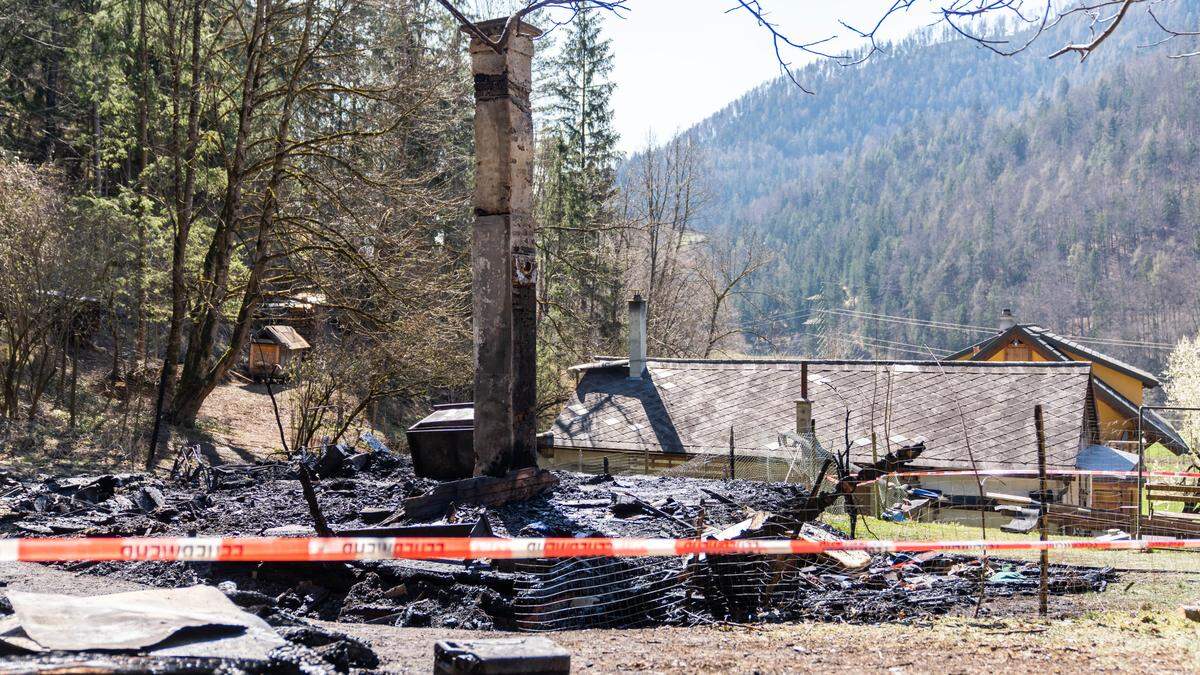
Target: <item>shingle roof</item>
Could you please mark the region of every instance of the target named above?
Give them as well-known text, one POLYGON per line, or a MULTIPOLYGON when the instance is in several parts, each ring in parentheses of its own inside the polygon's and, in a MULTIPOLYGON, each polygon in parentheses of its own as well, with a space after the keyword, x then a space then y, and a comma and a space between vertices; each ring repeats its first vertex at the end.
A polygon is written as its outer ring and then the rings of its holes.
MULTIPOLYGON (((1175 453, 1180 454, 1186 453, 1188 449, 1187 443, 1171 424, 1164 419, 1155 410, 1142 410, 1142 417, 1143 431, 1150 432, 1145 435, 1158 440, 1175 453)), ((1106 402, 1111 405, 1127 419, 1136 420, 1139 414, 1139 407, 1110 386, 1098 378, 1094 378, 1094 386, 1099 396, 1106 402)))
POLYGON ((291 326, 281 325, 270 325, 262 328, 254 335, 254 341, 264 342, 268 341, 276 343, 288 349, 297 350, 310 348, 310 344, 291 326))
MULTIPOLYGON (((849 436, 854 461, 870 461, 870 432, 876 432, 881 453, 891 436, 893 444, 924 437, 928 448, 921 458, 922 466, 964 468, 973 455, 978 468, 1036 467, 1036 444, 1032 410, 1038 402, 1045 406, 1049 465, 1064 468, 1073 467, 1079 450, 1090 433, 1093 415, 1089 396, 1090 366, 1085 363, 1038 363, 809 361, 809 391, 821 443, 831 449, 844 447, 846 410, 850 411, 849 436)), ((662 452, 727 453, 730 428, 734 426, 736 451, 745 454, 769 450, 781 434, 795 429, 795 402, 801 392, 801 361, 759 361, 650 360, 646 378, 631 381, 623 365, 585 369, 576 390, 551 428, 555 447, 662 452)))
POLYGON ((1130 364, 1059 335, 1039 326, 1027 326, 1031 331, 1036 333, 1042 338, 1061 350, 1065 349, 1082 355, 1091 361, 1103 364, 1125 373, 1143 382, 1146 386, 1151 388, 1159 386, 1161 382, 1151 373, 1130 364))
MULTIPOLYGON (((1087 362, 1099 363, 1138 380, 1147 388, 1160 386, 1160 381, 1148 372, 1034 324, 1019 324, 965 348, 947 357, 950 361, 965 358, 969 360, 985 359, 1013 339, 1019 339, 1035 344, 1046 357, 1064 362, 1083 359, 1087 362)), ((1143 425, 1151 437, 1162 442, 1176 453, 1185 453, 1188 449, 1187 443, 1172 425, 1152 410, 1145 410, 1143 417, 1143 425)), ((1138 415, 1139 406, 1109 385, 1101 377, 1093 375, 1093 382, 1097 395, 1124 415, 1125 419, 1136 420, 1138 415)))
POLYGON ((1160 382, 1154 375, 1128 363, 1057 334, 1043 327, 1032 324, 1020 324, 995 334, 949 355, 946 359, 955 360, 965 357, 978 358, 985 357, 1008 342, 1010 338, 1016 337, 1034 342, 1048 355, 1062 361, 1074 360, 1064 350, 1076 353, 1080 358, 1107 366, 1141 381, 1146 386, 1152 388, 1159 386, 1160 382))

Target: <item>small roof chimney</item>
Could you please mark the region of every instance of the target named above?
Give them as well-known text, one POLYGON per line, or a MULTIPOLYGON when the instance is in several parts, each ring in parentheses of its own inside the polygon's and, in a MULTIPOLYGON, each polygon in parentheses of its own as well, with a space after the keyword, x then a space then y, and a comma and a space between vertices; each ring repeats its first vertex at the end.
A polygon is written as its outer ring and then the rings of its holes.
POLYGON ((999 328, 1001 332, 1005 331, 1017 325, 1016 321, 1011 309, 1008 308, 1004 308, 1001 313, 999 323, 999 328))
POLYGON ((640 379, 644 373, 646 368, 647 350, 646 346, 647 338, 647 302, 636 292, 628 304, 629 320, 628 325, 629 359, 629 379, 640 379))

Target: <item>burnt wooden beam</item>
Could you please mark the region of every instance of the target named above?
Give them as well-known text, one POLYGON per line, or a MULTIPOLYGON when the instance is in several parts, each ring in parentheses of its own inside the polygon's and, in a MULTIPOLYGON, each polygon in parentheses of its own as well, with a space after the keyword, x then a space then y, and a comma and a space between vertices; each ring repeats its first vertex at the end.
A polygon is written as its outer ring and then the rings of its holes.
POLYGON ((551 472, 530 467, 514 471, 502 477, 483 476, 442 483, 425 494, 403 500, 401 510, 403 517, 416 520, 424 520, 438 517, 446 512, 452 504, 462 505, 499 506, 512 502, 530 499, 557 486, 560 480, 551 472))
POLYGON ((335 535, 329 527, 320 507, 309 473, 303 462, 300 462, 298 472, 303 494, 308 506, 314 525, 314 529, 320 537, 331 537, 335 535))
POLYGON ((917 459, 925 449, 924 442, 902 447, 889 453, 878 461, 855 472, 841 477, 833 491, 820 494, 820 487, 828 470, 834 463, 832 459, 827 459, 820 469, 809 495, 796 507, 788 513, 799 525, 816 519, 822 512, 836 503, 837 499, 844 497, 849 504, 853 505, 854 493, 859 485, 872 481, 903 468, 908 464, 917 459))

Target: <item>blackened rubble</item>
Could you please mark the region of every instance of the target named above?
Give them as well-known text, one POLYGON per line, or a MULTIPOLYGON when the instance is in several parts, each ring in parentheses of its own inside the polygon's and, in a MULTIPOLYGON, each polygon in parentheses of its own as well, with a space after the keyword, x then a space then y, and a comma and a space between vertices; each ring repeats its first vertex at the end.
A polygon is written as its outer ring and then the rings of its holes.
MULTIPOLYGON (((943 555, 877 555, 855 572, 825 556, 757 556, 626 559, 601 558, 519 562, 391 561, 320 563, 87 562, 62 565, 67 569, 163 586, 215 583, 236 603, 278 625, 298 625, 303 617, 394 625, 478 629, 557 630, 571 628, 693 624, 723 620, 760 621, 811 620, 865 622, 901 620, 948 612, 975 603, 981 572, 978 557, 943 555)), ((140 474, 22 480, 0 472, 0 532, 5 536, 87 535, 132 536, 313 535, 313 519, 303 495, 295 462, 209 468, 183 455, 171 481, 140 474)), ((440 519, 426 522, 462 536, 691 537, 722 530, 762 513, 739 537, 789 537, 811 513, 814 496, 806 486, 672 477, 596 476, 554 471, 558 484, 537 497, 493 507, 452 504, 440 519)), ((324 518, 333 532, 358 534, 384 520, 390 528, 422 524, 397 511, 403 500, 428 493, 441 483, 413 476, 409 457, 378 450, 365 455, 341 449, 304 460, 316 475, 313 487, 324 518)), ((989 598, 1036 593, 1037 567, 990 558, 985 572, 989 598)), ((1111 570, 1054 566, 1050 591, 1057 593, 1104 590, 1111 570)))
MULTIPOLYGON (((264 658, 241 655, 220 657, 164 656, 153 651, 155 644, 150 642, 148 650, 115 647, 101 651, 69 651, 43 650, 31 651, 19 642, 13 642, 8 631, 0 642, 0 672, 29 672, 61 668, 57 672, 110 672, 207 673, 213 672, 278 674, 305 673, 343 673, 378 667, 379 659, 369 645, 346 634, 317 625, 275 606, 267 599, 247 603, 251 596, 234 591, 229 583, 219 587, 237 604, 248 605, 248 611, 264 620, 284 642, 270 650, 264 658)), ((0 598, 0 616, 8 620, 15 611, 9 598, 0 598)), ((183 642, 204 641, 198 632, 187 635, 185 630, 173 636, 183 638, 183 642)), ((26 638, 25 643, 34 642, 26 638)))

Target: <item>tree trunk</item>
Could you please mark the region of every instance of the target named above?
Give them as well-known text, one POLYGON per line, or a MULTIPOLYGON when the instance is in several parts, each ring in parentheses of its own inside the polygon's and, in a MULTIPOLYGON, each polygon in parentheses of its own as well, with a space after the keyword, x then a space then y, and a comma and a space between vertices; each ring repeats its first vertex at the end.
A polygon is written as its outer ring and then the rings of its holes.
POLYGON ((138 44, 137 48, 138 70, 138 102, 137 123, 138 153, 136 181, 141 199, 138 212, 137 239, 137 256, 135 273, 136 305, 135 358, 139 363, 147 358, 146 341, 146 275, 148 264, 147 218, 149 214, 146 204, 149 198, 148 185, 143 175, 149 163, 149 134, 148 130, 149 100, 149 76, 147 38, 147 0, 138 0, 138 44))
POLYGON ((110 323, 113 344, 112 359, 112 367, 110 375, 110 379, 114 383, 118 382, 121 378, 120 359, 120 345, 122 334, 118 316, 116 309, 115 294, 110 294, 109 301, 110 323))
MULTIPOLYGON (((173 423, 192 426, 202 404, 219 382, 224 379, 247 343, 252 321, 261 301, 261 283, 266 274, 275 223, 274 216, 286 169, 288 139, 301 73, 308 60, 314 0, 306 2, 303 31, 291 69, 275 132, 270 174, 263 189, 263 201, 259 208, 256 240, 251 270, 242 293, 242 299, 230 344, 210 368, 221 319, 221 308, 226 298, 229 267, 234 245, 233 233, 242 200, 240 180, 231 182, 227 190, 216 235, 206 257, 205 270, 209 279, 207 303, 201 307, 189 341, 187 360, 171 412, 173 423)), ((239 176, 244 165, 250 118, 259 82, 261 52, 265 50, 265 36, 249 61, 243 85, 243 102, 232 175, 239 176)))
MULTIPOLYGON (((174 387, 178 361, 182 350, 183 322, 187 307, 185 267, 187 243, 191 225, 194 200, 195 169, 193 160, 199 140, 200 76, 200 48, 202 9, 202 0, 196 0, 193 4, 190 63, 192 75, 189 85, 187 123, 186 168, 181 182, 178 146, 177 123, 172 126, 172 154, 175 158, 173 187, 175 214, 175 228, 172 253, 171 288, 172 308, 164 357, 157 396, 154 421, 147 456, 147 470, 153 466, 156 455, 164 409, 174 387)), ((180 76, 177 65, 173 83, 174 90, 173 105, 176 112, 174 120, 178 121, 180 76)), ((256 14, 256 28, 262 9, 262 2, 256 14)))
POLYGON ((71 355, 71 378, 69 408, 69 429, 74 430, 76 425, 77 401, 78 367, 78 353, 79 345, 77 340, 73 340, 71 355))

